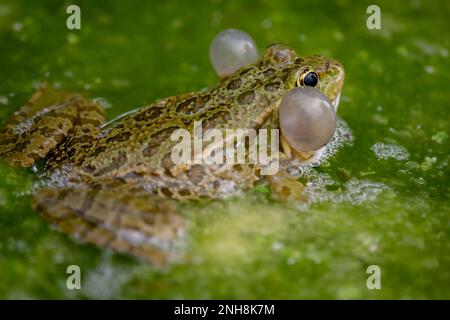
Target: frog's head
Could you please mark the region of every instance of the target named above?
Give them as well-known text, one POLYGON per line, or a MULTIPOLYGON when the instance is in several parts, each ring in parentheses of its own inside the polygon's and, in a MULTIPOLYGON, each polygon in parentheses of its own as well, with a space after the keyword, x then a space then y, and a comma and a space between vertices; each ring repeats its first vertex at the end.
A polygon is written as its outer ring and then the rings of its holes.
POLYGON ((272 64, 284 75, 283 77, 286 91, 295 87, 304 86, 309 86, 314 87, 326 95, 332 103, 336 110, 337 108, 344 79, 344 70, 342 65, 335 60, 316 55, 303 57, 297 55, 293 49, 281 44, 273 44, 267 48, 262 58, 267 64, 272 64))
POLYGON ((291 49, 279 43, 268 47, 262 58, 262 63, 271 66, 276 70, 283 82, 283 89, 278 92, 278 102, 282 101, 280 106, 278 115, 283 148, 286 154, 291 154, 291 149, 300 159, 312 159, 314 155, 321 154, 316 152, 329 142, 334 133, 336 122, 335 112, 331 111, 329 102, 318 91, 322 92, 328 99, 336 112, 344 79, 344 71, 342 65, 337 61, 319 56, 300 57, 291 49), (296 87, 313 87, 319 91, 306 88, 302 90, 291 91, 296 87))

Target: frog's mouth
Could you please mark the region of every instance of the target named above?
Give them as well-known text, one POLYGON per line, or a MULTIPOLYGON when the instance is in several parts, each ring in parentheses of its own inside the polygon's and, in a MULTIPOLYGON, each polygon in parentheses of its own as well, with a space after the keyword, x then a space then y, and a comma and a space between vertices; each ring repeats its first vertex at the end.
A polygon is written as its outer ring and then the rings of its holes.
POLYGON ((341 93, 339 93, 336 98, 332 101, 332 104, 334 108, 334 109, 336 113, 340 102, 341 93))

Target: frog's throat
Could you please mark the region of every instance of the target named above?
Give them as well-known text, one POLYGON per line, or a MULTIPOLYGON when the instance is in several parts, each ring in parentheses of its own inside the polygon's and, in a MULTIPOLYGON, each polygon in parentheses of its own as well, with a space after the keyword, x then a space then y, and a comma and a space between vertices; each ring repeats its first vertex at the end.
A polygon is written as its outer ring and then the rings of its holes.
MULTIPOLYGON (((294 158, 300 160, 300 161, 304 161, 310 158, 314 155, 314 152, 305 152, 305 153, 294 150, 289 144, 287 140, 283 135, 281 130, 279 130, 280 137, 279 138, 280 143, 279 146, 280 158, 283 160, 289 160, 294 158)), ((273 103, 273 108, 274 112, 279 112, 279 108, 282 98, 280 98, 273 103)))
MULTIPOLYGON (((310 151, 304 152, 298 151, 292 148, 284 137, 280 129, 280 153, 282 153, 282 158, 287 159, 292 159, 294 158, 299 160, 302 162, 310 162, 317 158, 318 155, 322 153, 323 148, 315 151, 310 151)), ((341 91, 337 96, 331 103, 333 106, 336 113, 340 102, 341 91)), ((274 103, 274 111, 278 113, 280 102, 281 104, 281 98, 274 103)))

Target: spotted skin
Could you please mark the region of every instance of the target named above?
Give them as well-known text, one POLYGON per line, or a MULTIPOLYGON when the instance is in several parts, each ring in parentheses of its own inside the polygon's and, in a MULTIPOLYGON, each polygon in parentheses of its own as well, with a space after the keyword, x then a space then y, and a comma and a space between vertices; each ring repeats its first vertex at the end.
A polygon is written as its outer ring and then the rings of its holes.
POLYGON ((77 189, 73 188, 43 188, 38 190, 33 201, 33 206, 42 216, 46 220, 55 225, 62 231, 86 242, 109 247, 121 252, 130 252, 160 266, 165 264, 167 257, 162 250, 157 249, 157 242, 163 243, 176 237, 184 228, 185 222, 176 210, 173 204, 168 200, 159 198, 155 200, 156 196, 136 190, 132 192, 127 188, 118 190, 77 189))
MULTIPOLYGON (((44 160, 48 177, 64 177, 62 185, 50 185, 35 192, 33 208, 60 230, 82 241, 112 248, 117 251, 129 253, 162 266, 167 260, 167 247, 182 234, 186 224, 174 203, 187 199, 212 198, 251 188, 261 179, 259 166, 254 164, 238 165, 175 165, 171 159, 171 153, 177 141, 171 141, 171 132, 181 128, 193 133, 194 121, 202 121, 203 130, 214 128, 224 130, 228 128, 279 128, 277 106, 281 97, 298 83, 298 78, 310 71, 315 71, 320 79, 317 87, 332 101, 338 97, 343 83, 343 68, 338 62, 317 56, 300 57, 291 49, 278 43, 268 47, 259 62, 242 68, 210 90, 170 97, 149 105, 106 126, 102 108, 90 100, 76 94, 60 92, 48 86, 42 87, 5 125, 0 137, 0 157, 17 167, 30 167, 38 160, 44 160)), ((290 186, 296 184, 280 176, 272 180, 290 186)), ((284 192, 290 188, 279 188, 284 192)))

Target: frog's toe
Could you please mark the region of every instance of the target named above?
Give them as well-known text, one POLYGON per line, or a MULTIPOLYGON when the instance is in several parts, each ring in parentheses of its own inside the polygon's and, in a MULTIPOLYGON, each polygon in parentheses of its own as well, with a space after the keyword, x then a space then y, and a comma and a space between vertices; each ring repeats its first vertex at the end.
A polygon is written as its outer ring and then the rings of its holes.
POLYGON ((162 266, 166 264, 171 256, 170 252, 174 241, 181 236, 185 228, 185 221, 177 212, 170 200, 145 193, 107 190, 60 188, 42 188, 36 193, 33 200, 33 208, 37 211, 49 222, 56 226, 59 230, 84 242, 107 247, 119 252, 128 253, 148 261, 158 266, 162 266))
POLYGON ((307 199, 304 193, 304 186, 303 184, 287 174, 287 173, 281 171, 274 175, 269 176, 269 183, 272 191, 272 195, 279 200, 286 201, 305 202, 307 199))

